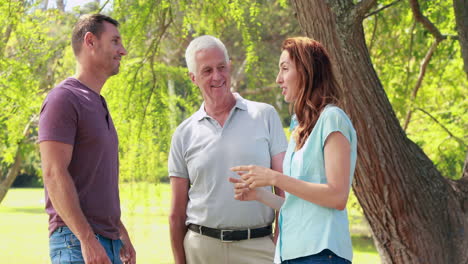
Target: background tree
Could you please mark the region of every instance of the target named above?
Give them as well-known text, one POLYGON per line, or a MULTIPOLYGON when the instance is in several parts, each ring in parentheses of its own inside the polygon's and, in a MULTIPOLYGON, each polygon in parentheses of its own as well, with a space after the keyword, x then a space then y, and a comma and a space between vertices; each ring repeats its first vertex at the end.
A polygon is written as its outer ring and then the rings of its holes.
POLYGON ((80 14, 98 12, 107 13, 121 22, 120 30, 129 55, 124 58, 120 74, 110 79, 103 90, 119 133, 121 170, 121 180, 132 182, 142 181, 154 183, 167 178, 166 163, 171 134, 175 126, 199 108, 202 99, 198 90, 188 79, 184 57, 185 48, 194 37, 204 34, 216 35, 225 42, 230 52, 233 65, 232 88, 246 98, 270 103, 278 109, 285 126, 289 123, 289 113, 275 82, 280 44, 286 37, 306 34, 324 43, 331 52, 345 96, 345 108, 352 118, 359 135, 359 160, 354 188, 374 233, 384 263, 466 263, 467 230, 466 201, 468 170, 462 166, 467 152, 468 110, 466 75, 463 71, 463 34, 466 30, 466 13, 458 0, 450 1, 437 0, 424 2, 408 1, 292 0, 290 6, 286 0, 242 1, 238 0, 172 1, 167 0, 145 1, 134 0, 94 1, 72 9, 66 6, 66 1, 32 1, 10 0, 0 2, 0 69, 0 165, 0 202, 17 174, 39 169, 38 152, 35 143, 37 132, 37 116, 46 93, 59 82, 74 73, 74 58, 69 43, 72 26, 80 14))
POLYGON ((3 198, 21 169, 28 168, 30 164, 24 164, 23 159, 37 164, 37 156, 34 144, 37 133, 37 115, 43 96, 43 92, 51 88, 55 83, 56 77, 63 75, 62 67, 66 61, 62 59, 64 48, 67 44, 66 39, 60 33, 62 27, 69 27, 61 14, 55 10, 48 10, 44 11, 37 5, 32 5, 26 1, 12 1, 0 4, 0 16, 4 18, 0 22, 0 83, 0 106, 2 110, 0 114, 0 163, 1 167, 0 184, 0 202, 3 198), (53 29, 46 24, 54 24, 53 29))
MULTIPOLYGON (((292 0, 302 29, 308 35, 325 44, 334 59, 340 83, 345 94, 345 109, 350 115, 357 130, 359 142, 358 159, 355 181, 353 185, 355 192, 373 231, 378 249, 384 263, 466 263, 468 259, 468 234, 464 231, 468 225, 468 218, 466 214, 467 185, 466 178, 456 181, 444 179, 432 162, 416 144, 411 141, 403 131, 386 95, 376 71, 373 66, 366 42, 363 26, 363 21, 376 4, 376 0, 350 1, 320 1, 292 0)), ((399 39, 393 39, 393 48, 399 39)))
POLYGON ((464 70, 468 78, 468 21, 468 5, 466 0, 453 0, 453 4, 455 13, 456 21, 456 26, 458 34, 459 41, 461 49, 461 53, 464 61, 464 70))

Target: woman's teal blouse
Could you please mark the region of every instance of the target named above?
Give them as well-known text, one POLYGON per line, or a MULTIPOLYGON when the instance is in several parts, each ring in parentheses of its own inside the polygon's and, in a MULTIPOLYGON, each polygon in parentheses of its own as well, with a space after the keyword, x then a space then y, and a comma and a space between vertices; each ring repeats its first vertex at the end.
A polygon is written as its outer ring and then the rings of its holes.
MULTIPOLYGON (((318 253, 325 249, 329 249, 339 256, 352 262, 352 247, 349 230, 349 226, 346 209, 342 211, 321 206, 307 201, 290 194, 286 193, 285 201, 280 211, 279 223, 280 233, 276 249, 275 263, 318 253)), ((324 160, 324 145, 327 138, 331 133, 336 132, 342 133, 349 140, 351 148, 349 178, 352 183, 357 155, 357 140, 356 133, 348 116, 338 106, 328 105, 322 112, 316 124, 301 150, 295 151, 296 145, 295 141, 291 138, 283 163, 283 173, 294 178, 304 181, 323 184, 327 183, 324 160)), ((293 116, 291 123, 291 130, 297 126, 297 122, 293 116)))

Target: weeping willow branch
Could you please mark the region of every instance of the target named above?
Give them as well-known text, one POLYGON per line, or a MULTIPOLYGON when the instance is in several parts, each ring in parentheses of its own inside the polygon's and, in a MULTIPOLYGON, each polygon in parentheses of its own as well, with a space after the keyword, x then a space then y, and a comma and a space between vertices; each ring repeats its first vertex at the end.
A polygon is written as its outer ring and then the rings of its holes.
POLYGON ((408 59, 406 71, 407 77, 406 75, 405 88, 405 95, 407 91, 409 86, 409 82, 411 74, 411 70, 410 65, 412 60, 412 56, 414 43, 414 35, 415 37, 414 31, 416 27, 417 22, 415 20, 414 23, 412 25, 410 32, 411 32, 410 45, 408 53, 408 59))
POLYGON ((367 18, 371 16, 375 15, 380 12, 400 2, 402 0, 397 0, 393 2, 378 9, 364 16, 366 17, 363 18, 367 18))
MULTIPOLYGON (((153 48, 150 49, 151 51, 150 61, 152 78, 152 87, 149 95, 144 106, 143 116, 142 117, 142 121, 145 120, 147 114, 148 108, 150 104, 156 88, 157 86, 157 76, 156 71, 154 67, 155 63, 155 58, 161 42, 162 38, 173 21, 171 9, 167 7, 163 12, 161 23, 159 27, 159 33, 157 38, 153 40, 152 44, 153 48), (168 16, 168 22, 166 20, 168 16)), ((138 133, 138 138, 140 137, 142 129, 143 129, 143 125, 140 125, 138 133)), ((140 123, 143 124, 143 122, 140 123)))
POLYGON ((422 112, 428 116, 444 130, 450 137, 454 139, 461 145, 466 149, 468 149, 468 145, 460 138, 456 136, 447 128, 439 121, 432 115, 428 112, 421 108, 416 108, 413 110, 418 110, 422 112))
POLYGON ((415 86, 411 95, 410 101, 410 105, 408 113, 407 113, 403 127, 403 129, 405 132, 407 128, 411 119, 411 118, 413 111, 413 105, 415 100, 417 96, 417 94, 422 84, 426 71, 428 65, 437 47, 440 42, 438 39, 435 39, 433 43, 429 49, 426 55, 421 64, 420 70, 417 82, 415 86))
POLYGON ((101 7, 98 12, 99 13, 103 12, 102 11, 110 1, 111 0, 107 0, 101 7))

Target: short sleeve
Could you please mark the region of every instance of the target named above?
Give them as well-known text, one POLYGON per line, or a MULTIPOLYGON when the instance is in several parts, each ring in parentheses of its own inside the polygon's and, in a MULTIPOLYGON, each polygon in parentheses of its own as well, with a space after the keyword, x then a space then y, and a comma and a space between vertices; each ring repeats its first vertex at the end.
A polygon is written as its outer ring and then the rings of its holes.
POLYGON ((174 176, 174 177, 189 178, 188 172, 187 165, 184 158, 184 152, 183 138, 182 134, 180 130, 176 129, 174 133, 172 138, 168 161, 168 169, 169 177, 174 176))
POLYGON ((325 110, 322 114, 323 115, 321 123, 322 128, 321 137, 321 144, 322 148, 323 148, 327 138, 331 133, 335 132, 339 132, 343 134, 351 144, 353 136, 352 135, 354 129, 350 120, 346 114, 342 110, 337 107, 331 107, 325 110))
POLYGON ((269 133, 270 139, 270 154, 272 157, 282 152, 286 151, 288 145, 287 141, 280 118, 276 110, 271 106, 269 109, 267 118, 268 118, 269 133))
POLYGON ((38 142, 49 141, 56 141, 72 145, 74 145, 78 121, 78 103, 72 93, 69 90, 56 88, 49 93, 42 106, 40 114, 39 123, 38 142))

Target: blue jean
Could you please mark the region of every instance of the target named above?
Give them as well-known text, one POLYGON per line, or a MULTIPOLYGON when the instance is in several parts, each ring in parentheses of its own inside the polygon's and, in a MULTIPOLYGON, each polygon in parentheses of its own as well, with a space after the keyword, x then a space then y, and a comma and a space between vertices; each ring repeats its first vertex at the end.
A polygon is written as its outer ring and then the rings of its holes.
MULTIPOLYGON (((80 242, 77 238, 71 231, 68 227, 64 226, 60 227, 53 232, 49 239, 50 256, 52 264, 84 264, 84 262, 81 250, 81 246, 80 242)), ((104 237, 96 233, 96 238, 101 244, 104 248, 109 258, 113 264, 122 264, 119 253, 123 243, 119 240, 112 240, 104 237)))
POLYGON ((331 251, 327 249, 324 250, 320 252, 320 253, 303 257, 287 260, 280 262, 283 264, 352 264, 349 260, 342 258, 338 256, 331 251))

